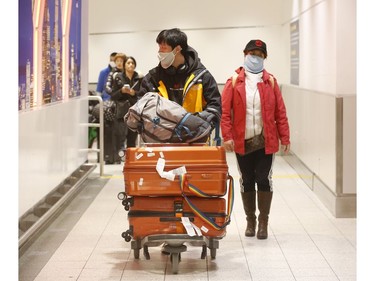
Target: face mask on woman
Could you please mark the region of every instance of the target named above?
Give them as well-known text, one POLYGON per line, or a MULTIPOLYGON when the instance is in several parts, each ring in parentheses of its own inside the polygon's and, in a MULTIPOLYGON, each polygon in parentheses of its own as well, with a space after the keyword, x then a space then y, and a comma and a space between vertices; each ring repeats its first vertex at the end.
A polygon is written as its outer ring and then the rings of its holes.
POLYGON ((115 66, 116 68, 116 65, 114 61, 110 61, 109 63, 110 67, 114 68, 115 66))
POLYGON ((244 66, 246 70, 252 73, 260 73, 263 69, 264 67, 263 62, 264 64, 264 59, 258 56, 252 55, 246 55, 245 58, 244 62, 244 66))
POLYGON ((165 69, 166 69, 172 65, 175 59, 175 55, 173 51, 173 49, 171 52, 163 53, 164 52, 159 52, 158 54, 158 58, 160 62, 162 67, 165 69))

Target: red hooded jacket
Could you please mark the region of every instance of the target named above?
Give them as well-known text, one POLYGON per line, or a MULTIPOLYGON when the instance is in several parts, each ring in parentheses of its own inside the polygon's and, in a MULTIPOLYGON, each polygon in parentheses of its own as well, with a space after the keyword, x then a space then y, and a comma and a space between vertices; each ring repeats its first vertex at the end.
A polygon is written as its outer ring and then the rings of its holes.
MULTIPOLYGON (((290 137, 288 120, 285 105, 276 79, 272 76, 270 80, 270 74, 265 70, 263 70, 263 81, 257 84, 260 96, 262 117, 263 121, 263 131, 265 139, 265 153, 270 154, 278 152, 279 148, 279 139, 282 145, 286 145, 290 143, 290 137)), ((245 69, 241 67, 236 70, 238 74, 234 87, 232 83, 232 78, 228 79, 224 87, 222 94, 222 110, 221 127, 223 141, 234 140, 234 151, 240 154, 244 154, 245 150, 244 139, 245 141, 246 110, 245 69)))

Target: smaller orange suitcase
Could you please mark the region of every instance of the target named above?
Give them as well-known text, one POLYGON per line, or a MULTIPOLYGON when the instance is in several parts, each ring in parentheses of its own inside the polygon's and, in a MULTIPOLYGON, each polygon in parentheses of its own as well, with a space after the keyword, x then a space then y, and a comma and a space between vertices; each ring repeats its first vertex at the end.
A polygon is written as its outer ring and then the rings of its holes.
POLYGON ((129 229, 125 234, 135 239, 142 239, 147 236, 158 234, 185 234, 187 233, 181 221, 181 217, 186 217, 201 230, 202 236, 209 237, 214 237, 221 238, 225 236, 226 232, 225 226, 227 213, 226 210, 226 198, 207 198, 189 197, 189 200, 202 212, 219 226, 223 226, 223 229, 216 229, 207 223, 200 217, 195 214, 183 197, 144 197, 139 196, 132 197, 132 201, 128 215, 129 229))
POLYGON ((224 147, 218 146, 153 146, 147 147, 128 148, 126 151, 125 162, 123 170, 125 185, 125 193, 129 196, 176 196, 182 194, 178 173, 185 169, 185 176, 187 181, 183 186, 182 190, 187 195, 197 195, 187 186, 190 184, 209 196, 224 196, 227 190, 228 168, 225 151, 224 147), (174 178, 161 177, 166 174, 175 173, 174 178), (162 173, 156 169, 158 164, 162 163, 162 173))

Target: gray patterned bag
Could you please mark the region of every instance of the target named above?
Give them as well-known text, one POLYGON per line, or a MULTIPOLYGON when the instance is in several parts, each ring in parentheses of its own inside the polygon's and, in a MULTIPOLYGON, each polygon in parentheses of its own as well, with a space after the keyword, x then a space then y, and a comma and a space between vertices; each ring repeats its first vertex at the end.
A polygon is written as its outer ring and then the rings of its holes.
POLYGON ((148 92, 130 108, 124 119, 129 129, 139 133, 145 143, 178 143, 183 142, 187 143, 198 142, 206 142, 211 132, 212 128, 210 124, 195 114, 189 113, 180 105, 161 96, 157 93, 153 92, 148 92))

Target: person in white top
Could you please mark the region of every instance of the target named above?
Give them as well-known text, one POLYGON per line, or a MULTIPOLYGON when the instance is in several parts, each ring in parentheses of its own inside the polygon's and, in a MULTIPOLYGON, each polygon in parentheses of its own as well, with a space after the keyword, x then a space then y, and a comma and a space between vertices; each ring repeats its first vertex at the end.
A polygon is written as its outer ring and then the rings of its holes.
POLYGON ((222 111, 221 128, 223 140, 223 145, 227 151, 235 151, 240 173, 240 183, 242 199, 247 221, 245 236, 255 236, 255 232, 258 239, 268 239, 268 221, 273 192, 272 179, 273 162, 275 153, 279 151, 280 142, 284 153, 288 153, 290 144, 289 126, 283 99, 276 79, 264 69, 264 60, 267 56, 267 45, 261 40, 257 39, 249 41, 244 50, 244 65, 236 70, 235 74, 227 80, 222 93, 222 111), (258 203, 259 214, 258 219, 258 230, 256 234, 256 203, 258 203))

